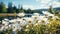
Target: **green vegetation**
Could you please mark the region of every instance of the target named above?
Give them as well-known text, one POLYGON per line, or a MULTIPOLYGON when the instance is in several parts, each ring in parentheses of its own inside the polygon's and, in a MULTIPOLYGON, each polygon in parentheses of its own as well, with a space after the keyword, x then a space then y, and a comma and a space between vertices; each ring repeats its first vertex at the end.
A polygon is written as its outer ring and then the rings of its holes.
POLYGON ((0 4, 0 13, 6 13, 7 11, 6 12, 6 7, 4 3, 2 1, 0 4))
MULTIPOLYGON (((45 25, 43 25, 39 23, 32 24, 28 24, 22 27, 21 31, 16 30, 17 34, 60 34, 60 19, 56 20, 58 19, 56 19, 49 20, 49 23, 45 25)), ((12 29, 7 29, 6 31, 0 32, 2 34, 13 34, 12 31, 12 29)))
MULTIPOLYGON (((24 7, 21 6, 21 8, 17 8, 16 6, 12 6, 12 3, 8 3, 8 8, 6 8, 6 5, 2 2, 0 2, 0 13, 19 13, 23 12, 28 13, 32 13, 31 9, 26 10, 22 8, 24 7)), ((19 5, 18 7, 20 7, 19 5)))
MULTIPOLYGON (((2 2, 0 2, 0 13, 22 13, 20 12, 29 13, 35 13, 36 12, 40 13, 43 12, 41 11, 46 9, 39 10, 31 10, 30 8, 26 10, 22 8, 24 7, 21 6, 21 8, 19 4, 18 9, 15 5, 13 6, 12 7, 12 2, 8 3, 8 7, 7 5, 8 8, 6 8, 6 5, 2 2)), ((50 6, 49 11, 47 8, 46 11, 47 9, 50 13, 54 14, 56 14, 60 13, 59 11, 60 11, 60 10, 56 10, 51 6, 50 6)))

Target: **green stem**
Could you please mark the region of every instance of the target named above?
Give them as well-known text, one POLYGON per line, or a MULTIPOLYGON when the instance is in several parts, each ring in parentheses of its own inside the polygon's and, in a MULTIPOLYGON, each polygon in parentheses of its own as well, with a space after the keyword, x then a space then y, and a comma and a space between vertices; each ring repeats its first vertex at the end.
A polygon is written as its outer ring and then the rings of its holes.
POLYGON ((35 33, 38 34, 38 32, 35 33))

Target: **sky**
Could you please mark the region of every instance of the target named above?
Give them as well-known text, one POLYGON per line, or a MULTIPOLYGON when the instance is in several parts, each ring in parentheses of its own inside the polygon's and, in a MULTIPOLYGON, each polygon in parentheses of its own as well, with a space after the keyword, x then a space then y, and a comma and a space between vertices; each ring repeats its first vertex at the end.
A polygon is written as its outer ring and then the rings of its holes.
POLYGON ((5 6, 8 6, 8 3, 11 2, 13 3, 13 7, 15 5, 16 6, 20 5, 19 4, 23 6, 24 9, 28 9, 29 8, 33 10, 36 9, 45 9, 50 8, 48 7, 52 5, 54 7, 52 8, 59 7, 60 7, 60 0, 0 0, 0 3, 2 1, 3 2, 7 5, 5 6))

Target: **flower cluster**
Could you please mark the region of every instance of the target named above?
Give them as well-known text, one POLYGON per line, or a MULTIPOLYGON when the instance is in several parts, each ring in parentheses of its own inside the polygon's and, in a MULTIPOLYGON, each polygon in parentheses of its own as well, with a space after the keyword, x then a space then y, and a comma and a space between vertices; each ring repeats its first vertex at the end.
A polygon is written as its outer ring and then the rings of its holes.
MULTIPOLYGON (((9 19, 4 19, 4 20, 2 20, 2 26, 0 27, 0 33, 1 31, 7 31, 7 29, 11 29, 9 31, 11 30, 14 34, 17 34, 17 31, 19 33, 19 32, 22 33, 22 32, 26 33, 26 34, 30 32, 30 34, 32 34, 33 31, 33 34, 35 34, 35 33, 38 34, 40 32, 40 34, 41 34, 41 31, 45 32, 45 31, 47 32, 46 30, 49 30, 49 28, 52 28, 54 25, 51 24, 55 24, 55 25, 59 23, 56 23, 56 19, 59 17, 55 16, 52 14, 48 12, 47 11, 45 12, 45 11, 43 11, 43 15, 41 15, 37 13, 35 13, 31 17, 16 18, 16 19, 11 19, 10 21, 9 19), (50 19, 52 19, 52 21, 50 19), (52 22, 54 22, 52 23, 52 22), (50 27, 48 28, 48 27, 50 27), (44 29, 46 29, 44 30, 44 29), (40 31, 40 30, 42 30, 40 31), (54 21, 55 20, 55 21, 54 21), (42 29, 43 29, 43 30, 42 29), (31 31, 31 32, 30 32, 31 31), (26 33, 27 32, 27 33, 26 33)), ((21 14, 18 14, 22 16, 21 14)), ((54 27, 54 30, 55 30, 55 27, 54 27)), ((59 22, 58 20, 57 22, 59 22)), ((50 32, 48 31, 50 33, 50 32)), ((24 15, 23 15, 24 16, 24 15)), ((59 24, 60 25, 60 24, 59 24)))

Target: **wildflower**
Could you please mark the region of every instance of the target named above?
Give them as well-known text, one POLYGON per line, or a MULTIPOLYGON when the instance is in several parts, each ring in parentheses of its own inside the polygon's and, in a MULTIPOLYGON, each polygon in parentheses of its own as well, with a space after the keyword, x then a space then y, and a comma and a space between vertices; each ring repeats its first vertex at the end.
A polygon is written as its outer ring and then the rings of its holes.
POLYGON ((25 29, 25 31, 29 31, 29 29, 25 29))
POLYGON ((22 26, 26 25, 27 22, 25 20, 21 19, 20 22, 21 27, 22 26))
POLYGON ((38 26, 38 23, 35 23, 34 26, 38 26))
POLYGON ((40 23, 45 25, 46 24, 48 23, 48 18, 42 18, 40 21, 40 23))
POLYGON ((42 21, 40 20, 37 22, 40 23, 42 21))
POLYGON ((0 31, 3 31, 4 27, 3 25, 0 29, 0 31))
POLYGON ((41 12, 45 15, 51 14, 47 11, 43 11, 41 12))
POLYGON ((23 28, 23 26, 20 26, 20 28, 23 28))
POLYGON ((18 29, 15 27, 14 26, 13 31, 16 31, 18 29))
POLYGON ((18 32, 18 29, 15 31, 18 32))
POLYGON ((31 23, 32 21, 32 19, 30 17, 28 20, 28 23, 31 23))
POLYGON ((33 29, 33 28, 32 27, 32 29, 33 29))
POLYGON ((30 26, 28 25, 25 27, 28 28, 30 26))
POLYGON ((40 21, 43 23, 46 21, 42 20, 40 21))
POLYGON ((31 23, 31 20, 27 21, 30 23, 31 23))
POLYGON ((43 11, 43 14, 46 16, 44 17, 55 16, 47 11, 43 11))
POLYGON ((38 16, 32 16, 33 19, 36 20, 40 17, 38 16))
POLYGON ((16 21, 16 19, 13 19, 8 22, 15 23, 16 21))
POLYGON ((4 21, 9 21, 9 19, 4 19, 4 21))
POLYGON ((36 16, 39 16, 39 13, 35 13, 32 15, 36 16))
POLYGON ((8 26, 5 26, 5 29, 8 29, 8 26))
POLYGON ((35 16, 34 19, 37 19, 37 16, 35 16))
POLYGON ((2 24, 5 24, 6 23, 3 19, 2 22, 2 24))

